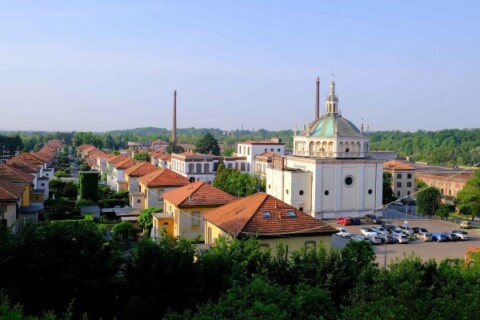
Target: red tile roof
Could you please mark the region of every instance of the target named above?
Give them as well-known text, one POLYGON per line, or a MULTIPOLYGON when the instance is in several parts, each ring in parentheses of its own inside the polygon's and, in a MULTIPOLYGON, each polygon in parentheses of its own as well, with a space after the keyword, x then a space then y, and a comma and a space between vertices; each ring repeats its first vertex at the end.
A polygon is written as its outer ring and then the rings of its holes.
POLYGON ((328 235, 337 232, 334 228, 320 220, 314 218, 303 212, 270 195, 263 193, 257 193, 250 196, 240 199, 218 208, 212 210, 202 215, 206 219, 234 237, 256 235, 260 237, 281 237, 288 236, 320 234, 328 235), (264 217, 264 212, 269 212, 269 217, 264 217), (290 213, 296 217, 289 217, 290 213))
POLYGON ((130 177, 140 177, 155 171, 159 170, 161 169, 157 167, 148 162, 140 162, 142 163, 138 163, 124 171, 124 174, 129 176, 130 177))
POLYGON ((17 183, 29 183, 33 182, 34 178, 34 176, 21 170, 8 166, 5 164, 0 164, 0 179, 10 181, 8 182, 17 183))
POLYGON ((202 181, 198 181, 179 188, 165 193, 163 198, 171 202, 176 206, 180 208, 193 207, 216 207, 224 205, 236 199, 237 198, 209 184, 202 181))
POLYGON ((139 178, 139 182, 149 187, 162 187, 179 186, 183 186, 189 183, 188 179, 173 171, 169 169, 161 169, 143 176, 139 178))
POLYGON ((414 170, 416 169, 412 166, 406 163, 395 160, 391 160, 389 161, 384 163, 384 168, 385 170, 400 171, 410 170, 414 170))
POLYGON ((16 201, 20 198, 23 193, 23 188, 20 186, 15 185, 8 181, 0 179, 0 202, 5 201, 5 202, 16 201))
POLYGON ((128 159, 129 158, 123 155, 112 155, 112 157, 106 159, 106 162, 110 164, 113 164, 118 163, 125 160, 126 159, 128 159))
POLYGON ((28 161, 37 165, 42 165, 47 162, 46 160, 34 154, 28 153, 20 153, 17 157, 22 159, 26 159, 28 161))
POLYGON ((32 173, 32 174, 41 172, 40 171, 40 169, 38 165, 28 161, 29 160, 18 158, 20 157, 15 157, 10 159, 5 162, 8 166, 21 170, 27 173, 32 173))
POLYGON ((127 169, 131 167, 137 163, 137 161, 132 158, 128 158, 120 162, 114 164, 113 166, 118 170, 123 170, 127 169))

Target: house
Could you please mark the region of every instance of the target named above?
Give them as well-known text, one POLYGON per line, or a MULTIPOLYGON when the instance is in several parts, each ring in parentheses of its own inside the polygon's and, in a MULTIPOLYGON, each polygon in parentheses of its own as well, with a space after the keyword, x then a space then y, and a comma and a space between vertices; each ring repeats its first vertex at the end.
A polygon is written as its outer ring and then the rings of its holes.
POLYGON ((113 173, 111 181, 113 187, 116 192, 123 191, 127 190, 128 188, 127 181, 125 180, 124 173, 125 170, 133 166, 138 162, 132 158, 128 158, 124 160, 113 164, 113 173))
MULTIPOLYGON (((201 215, 210 210, 226 204, 237 198, 203 181, 198 181, 184 186, 168 192, 164 193, 164 201, 163 212, 169 214, 173 222, 173 236, 179 236, 188 239, 204 239, 204 223, 201 215)), ((162 224, 154 222, 154 232, 152 233, 155 237, 159 235, 162 224)))
POLYGON ((384 171, 391 173, 392 177, 392 189, 395 196, 399 199, 405 199, 414 193, 416 187, 415 182, 415 168, 407 163, 396 160, 391 160, 384 163, 384 171))
POLYGON ((241 157, 245 157, 248 165, 247 170, 254 175, 256 167, 255 158, 256 156, 266 152, 274 152, 280 155, 285 155, 285 144, 279 139, 273 139, 269 141, 254 141, 252 140, 238 143, 237 148, 237 156, 241 157))
POLYGON ((107 180, 107 184, 110 188, 111 189, 115 191, 116 190, 114 169, 114 165, 116 164, 132 158, 122 155, 113 155, 107 158, 106 159, 106 165, 102 173, 102 175, 106 175, 107 180))
POLYGON ((169 169, 160 169, 143 176, 139 178, 139 182, 141 195, 140 197, 131 197, 135 204, 140 199, 143 203, 143 209, 156 208, 163 208, 163 196, 165 192, 181 187, 189 183, 188 179, 169 169))
POLYGON ((131 208, 138 209, 143 209, 144 205, 144 198, 140 188, 139 182, 139 178, 155 171, 160 170, 159 168, 155 166, 148 162, 142 162, 134 165, 124 171, 125 181, 126 181, 129 193, 129 203, 131 208))
POLYGON ((324 222, 317 219, 270 195, 260 192, 244 198, 239 199, 203 214, 205 221, 205 243, 212 244, 221 237, 242 239, 248 237, 258 237, 261 247, 270 248, 274 254, 278 244, 283 243, 290 252, 306 247, 315 248, 321 244, 331 247, 331 235, 337 232, 334 228, 324 222))
POLYGON ((190 152, 185 152, 178 154, 171 154, 171 169, 177 173, 185 177, 191 182, 201 180, 207 182, 211 182, 214 180, 216 173, 216 169, 218 165, 219 159, 218 157, 210 154, 202 154, 190 152))
POLYGON ((0 223, 11 229, 14 234, 17 230, 17 223, 18 209, 21 205, 23 192, 23 188, 15 185, 5 180, 0 180, 0 223))
POLYGON ((462 190, 465 185, 472 175, 474 171, 467 171, 463 172, 434 172, 428 173, 424 172, 416 174, 416 178, 424 182, 430 186, 434 186, 439 189, 442 196, 444 202, 454 204, 455 200, 457 197, 458 192, 462 190))

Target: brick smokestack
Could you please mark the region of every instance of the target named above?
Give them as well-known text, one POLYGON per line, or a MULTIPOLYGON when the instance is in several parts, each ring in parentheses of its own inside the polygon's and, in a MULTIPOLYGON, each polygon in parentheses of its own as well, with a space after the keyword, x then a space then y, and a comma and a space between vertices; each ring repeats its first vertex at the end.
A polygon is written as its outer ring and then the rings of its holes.
POLYGON ((173 117, 172 136, 172 154, 174 150, 176 145, 177 140, 176 131, 176 97, 177 93, 175 89, 173 95, 173 117))
POLYGON ((315 108, 315 120, 318 120, 320 116, 320 106, 319 102, 320 86, 320 80, 318 76, 316 79, 316 91, 315 108))

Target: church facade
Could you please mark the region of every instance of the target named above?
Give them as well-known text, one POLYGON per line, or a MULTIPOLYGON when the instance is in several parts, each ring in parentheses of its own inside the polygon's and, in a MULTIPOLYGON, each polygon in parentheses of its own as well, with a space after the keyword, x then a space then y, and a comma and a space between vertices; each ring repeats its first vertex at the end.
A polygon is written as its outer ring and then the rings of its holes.
POLYGON ((351 122, 343 117, 338 110, 338 99, 335 93, 335 82, 331 80, 329 94, 326 100, 326 112, 320 118, 318 108, 318 99, 319 83, 317 79, 317 91, 316 118, 306 126, 303 132, 294 134, 292 155, 275 158, 271 168, 266 170, 266 192, 311 215, 320 219, 344 216, 361 216, 367 213, 374 213, 381 214, 382 207, 383 161, 369 157, 369 141, 368 136, 351 122))

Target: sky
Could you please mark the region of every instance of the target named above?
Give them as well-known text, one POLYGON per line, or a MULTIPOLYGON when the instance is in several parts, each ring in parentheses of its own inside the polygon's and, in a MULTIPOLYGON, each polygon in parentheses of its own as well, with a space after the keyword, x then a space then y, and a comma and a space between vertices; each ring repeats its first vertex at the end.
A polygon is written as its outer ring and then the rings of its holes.
POLYGON ((315 78, 320 77, 321 114, 325 109, 325 99, 333 73, 341 114, 358 126, 363 122, 371 131, 386 130, 414 131, 480 127, 480 1, 368 1, 317 0, 307 1, 257 0, 187 1, 93 0, 71 1, 8 1, 0 0, 0 130, 92 131, 96 132, 154 126, 171 129, 173 92, 177 89, 177 128, 262 129, 274 130, 301 128, 314 118, 315 78))

